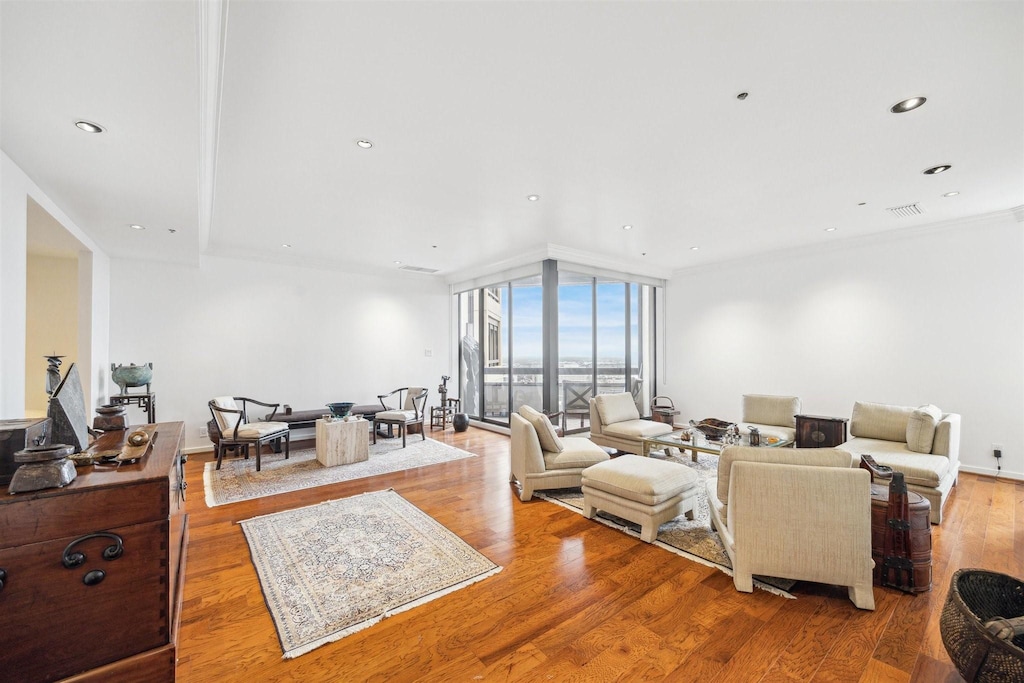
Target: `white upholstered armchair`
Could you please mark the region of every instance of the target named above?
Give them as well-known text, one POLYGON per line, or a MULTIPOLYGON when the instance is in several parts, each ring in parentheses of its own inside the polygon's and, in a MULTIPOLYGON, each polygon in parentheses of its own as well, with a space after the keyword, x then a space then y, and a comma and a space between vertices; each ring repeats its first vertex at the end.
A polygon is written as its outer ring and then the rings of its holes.
POLYGON ((584 437, 558 437, 547 416, 528 406, 521 406, 519 414, 510 414, 511 454, 511 482, 519 482, 521 488, 520 497, 523 502, 531 500, 534 490, 572 487, 581 485, 581 474, 584 469, 594 464, 608 460, 610 456, 601 448, 584 437))
POLYGON ((866 469, 853 468, 850 453, 837 449, 773 449, 730 445, 721 452, 717 477, 707 481, 708 500, 712 521, 733 564, 735 588, 740 591, 751 592, 753 574, 847 586, 854 605, 863 609, 874 609, 872 582, 870 476, 866 469))
POLYGON ((773 436, 790 441, 795 440, 796 433, 795 424, 795 416, 801 412, 801 400, 797 397, 754 394, 745 394, 743 398, 743 416, 740 426, 743 431, 748 433, 751 427, 756 427, 762 436, 773 436))
POLYGON ((590 438, 595 444, 639 455, 643 455, 641 441, 641 437, 653 437, 671 433, 674 429, 672 425, 641 418, 633 396, 629 393, 599 395, 590 401, 590 438))

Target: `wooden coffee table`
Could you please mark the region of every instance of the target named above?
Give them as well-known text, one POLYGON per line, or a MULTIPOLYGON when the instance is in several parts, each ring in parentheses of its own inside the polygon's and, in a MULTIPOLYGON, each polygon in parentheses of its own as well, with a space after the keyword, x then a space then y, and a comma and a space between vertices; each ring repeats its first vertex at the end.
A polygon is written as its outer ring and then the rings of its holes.
MULTIPOLYGON (((698 436, 696 442, 692 439, 686 440, 680 438, 685 432, 681 430, 672 433, 655 437, 641 437, 642 455, 649 456, 651 450, 656 450, 662 448, 677 448, 682 451, 690 450, 693 463, 697 461, 698 452, 720 456, 722 449, 727 445, 720 442, 710 441, 703 437, 698 436)), ((760 447, 776 448, 791 446, 794 440, 780 439, 770 443, 770 439, 777 438, 762 436, 760 447)), ((738 445, 750 446, 749 440, 744 436, 738 445)))

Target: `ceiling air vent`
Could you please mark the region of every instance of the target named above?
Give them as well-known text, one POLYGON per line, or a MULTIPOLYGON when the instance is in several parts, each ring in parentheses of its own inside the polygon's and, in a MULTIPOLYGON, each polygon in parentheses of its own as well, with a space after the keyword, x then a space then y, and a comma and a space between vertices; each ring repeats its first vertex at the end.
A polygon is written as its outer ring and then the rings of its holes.
POLYGON ((430 274, 439 272, 438 269, 434 269, 422 267, 407 265, 403 265, 398 268, 401 270, 419 273, 430 274))
POLYGON ((916 203, 901 206, 891 207, 886 210, 898 217, 909 217, 923 214, 924 212, 922 208, 916 203))

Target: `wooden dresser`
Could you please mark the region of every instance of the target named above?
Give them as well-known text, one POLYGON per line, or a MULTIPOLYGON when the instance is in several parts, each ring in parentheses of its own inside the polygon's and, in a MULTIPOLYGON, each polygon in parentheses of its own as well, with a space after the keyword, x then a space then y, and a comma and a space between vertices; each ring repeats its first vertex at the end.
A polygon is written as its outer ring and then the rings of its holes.
MULTIPOLYGON (((30 682, 69 679, 76 681, 174 681, 176 645, 189 524, 184 505, 185 486, 180 454, 183 422, 157 423, 153 447, 137 464, 79 467, 77 478, 66 487, 11 495, 0 491, 0 644, 0 681, 30 682)), ((120 448, 129 431, 105 433, 88 450, 97 451, 120 448)))

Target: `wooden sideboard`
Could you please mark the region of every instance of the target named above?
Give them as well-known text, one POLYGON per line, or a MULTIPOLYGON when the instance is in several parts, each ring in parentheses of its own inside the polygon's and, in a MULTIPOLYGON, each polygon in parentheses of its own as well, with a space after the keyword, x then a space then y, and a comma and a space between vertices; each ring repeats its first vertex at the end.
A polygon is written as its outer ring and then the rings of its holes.
MULTIPOLYGON (((180 453, 183 422, 154 424, 156 436, 151 450, 134 465, 79 467, 77 478, 66 487, 11 495, 0 491, 0 640, 2 644, 0 681, 32 682, 66 679, 77 681, 174 681, 176 646, 188 536, 188 522, 184 504, 185 485, 180 453)), ((119 449, 130 430, 104 434, 91 445, 88 451, 119 449)))

